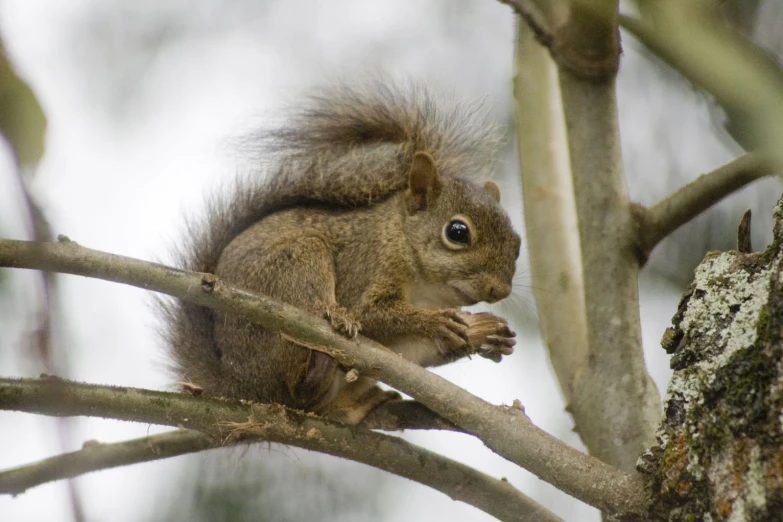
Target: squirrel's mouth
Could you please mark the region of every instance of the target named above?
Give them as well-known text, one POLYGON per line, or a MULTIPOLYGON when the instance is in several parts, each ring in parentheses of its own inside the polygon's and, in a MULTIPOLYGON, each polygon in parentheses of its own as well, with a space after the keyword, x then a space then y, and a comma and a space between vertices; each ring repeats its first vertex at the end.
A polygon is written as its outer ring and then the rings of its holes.
POLYGON ((466 292, 462 290, 457 286, 453 284, 449 285, 454 291, 460 299, 462 301, 464 301, 464 306, 474 305, 480 301, 466 292))

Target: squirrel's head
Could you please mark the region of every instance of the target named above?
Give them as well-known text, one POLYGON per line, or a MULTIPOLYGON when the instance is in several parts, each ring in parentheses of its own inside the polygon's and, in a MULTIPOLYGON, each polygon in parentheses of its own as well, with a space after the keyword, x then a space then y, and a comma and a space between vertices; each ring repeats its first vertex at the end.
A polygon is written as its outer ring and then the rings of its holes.
POLYGON ((492 181, 480 186, 470 182, 440 175, 432 156, 424 152, 416 152, 408 176, 408 187, 404 194, 406 214, 405 219, 406 236, 414 255, 418 280, 415 284, 415 300, 428 302, 434 307, 452 307, 469 305, 484 301, 493 303, 510 295, 515 268, 521 242, 519 235, 513 229, 509 218, 499 204, 500 194, 498 187, 492 181))

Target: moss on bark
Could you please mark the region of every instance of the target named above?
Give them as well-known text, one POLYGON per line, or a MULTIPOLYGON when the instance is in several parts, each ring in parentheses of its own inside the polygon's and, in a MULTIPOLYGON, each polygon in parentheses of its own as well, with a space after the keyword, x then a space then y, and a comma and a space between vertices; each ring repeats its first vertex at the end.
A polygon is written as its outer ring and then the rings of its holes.
POLYGON ((697 269, 693 284, 688 288, 673 319, 673 326, 664 333, 662 345, 672 356, 671 364, 675 371, 665 399, 665 416, 657 433, 657 443, 640 458, 638 469, 649 477, 652 495, 650 506, 652 513, 672 521, 760 521, 783 520, 783 328, 783 290, 782 213, 780 202, 776 211, 775 242, 762 253, 745 254, 737 252, 709 253, 697 269))

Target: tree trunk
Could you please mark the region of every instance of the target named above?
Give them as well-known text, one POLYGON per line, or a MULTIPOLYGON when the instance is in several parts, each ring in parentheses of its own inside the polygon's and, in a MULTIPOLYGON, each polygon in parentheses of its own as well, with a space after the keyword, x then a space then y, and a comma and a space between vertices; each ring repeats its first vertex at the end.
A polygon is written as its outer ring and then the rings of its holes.
POLYGON ((650 479, 653 511, 665 520, 760 521, 783 520, 783 318, 783 202, 776 207, 774 241, 763 253, 710 252, 696 269, 694 281, 683 296, 671 328, 663 335, 662 346, 672 355, 671 366, 675 371, 665 398, 665 417, 657 433, 657 444, 643 455, 638 466, 650 479))

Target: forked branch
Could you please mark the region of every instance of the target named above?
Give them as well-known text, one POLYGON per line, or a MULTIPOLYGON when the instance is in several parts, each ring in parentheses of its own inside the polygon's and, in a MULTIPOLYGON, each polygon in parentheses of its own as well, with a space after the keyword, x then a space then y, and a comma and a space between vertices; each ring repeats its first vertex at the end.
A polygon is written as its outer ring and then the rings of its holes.
MULTIPOLYGON (((465 465, 411 444, 399 438, 360 428, 352 428, 275 404, 251 404, 130 388, 90 385, 49 378, 24 380, 0 379, 0 409, 60 416, 85 415, 186 428, 203 433, 208 439, 192 435, 176 436, 167 456, 246 441, 262 440, 287 444, 354 460, 422 483, 446 494, 452 498, 473 505, 502 520, 536 521, 541 520, 554 522, 560 519, 518 491, 506 481, 495 479, 465 465)), ((81 466, 90 472, 87 449, 82 454, 61 456, 52 463, 39 463, 29 470, 10 470, 0 475, 1 493, 18 493, 22 485, 31 486, 29 476, 45 470, 55 471, 53 465, 64 460, 81 466)), ((143 449, 135 441, 135 455, 117 455, 123 448, 114 446, 105 460, 139 457, 143 449)), ((147 461, 157 458, 154 449, 145 453, 147 461)))
POLYGON ((227 286, 213 275, 188 272, 156 264, 87 249, 70 242, 51 244, 0 239, 0 266, 49 270, 105 279, 171 295, 203 306, 238 315, 263 326, 281 332, 319 351, 326 353, 362 374, 375 377, 409 395, 466 431, 478 437, 495 452, 528 470, 567 493, 606 512, 614 514, 641 515, 645 510, 644 485, 639 476, 622 472, 576 450, 539 429, 517 408, 492 405, 366 338, 350 340, 334 332, 326 321, 284 303, 227 286))
MULTIPOLYGON (((30 464, 0 472, 0 494, 9 493, 14 495, 36 486, 49 482, 74 477, 95 471, 178 456, 216 447, 216 441, 197 431, 184 429, 116 443, 100 443, 96 441, 87 441, 81 450, 58 455, 30 464)), ((454 426, 414 401, 388 401, 376 410, 362 422, 362 427, 368 429, 400 430, 407 429, 437 429, 456 430, 454 426)))
POLYGON ((530 28, 538 42, 543 46, 551 50, 554 44, 554 37, 548 28, 546 27, 541 15, 535 12, 534 5, 525 3, 525 0, 497 0, 501 3, 510 6, 515 13, 519 15, 524 22, 530 28))

